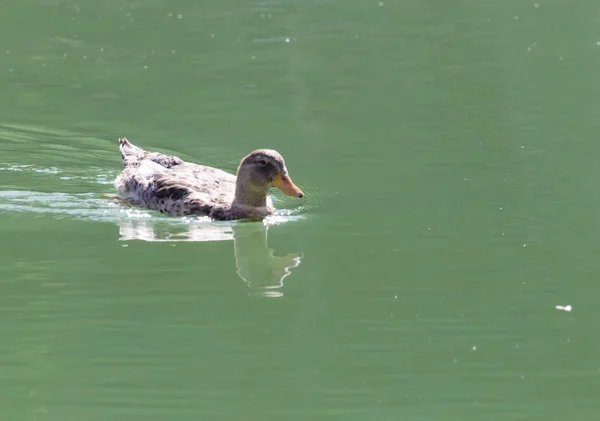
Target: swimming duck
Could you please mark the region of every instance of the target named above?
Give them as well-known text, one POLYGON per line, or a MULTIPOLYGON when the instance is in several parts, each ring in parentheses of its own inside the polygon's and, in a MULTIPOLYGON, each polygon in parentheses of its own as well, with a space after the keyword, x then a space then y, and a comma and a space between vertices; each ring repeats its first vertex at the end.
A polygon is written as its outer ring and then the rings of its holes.
POLYGON ((146 151, 130 142, 125 137, 119 140, 124 169, 115 180, 114 184, 121 198, 139 206, 154 210, 173 216, 192 215, 208 216, 216 220, 261 219, 274 213, 274 209, 271 200, 267 195, 271 187, 276 187, 288 196, 301 198, 305 195, 291 180, 283 158, 277 151, 268 149, 259 149, 252 152, 242 159, 235 175, 216 168, 186 162, 177 157, 156 152, 146 151))

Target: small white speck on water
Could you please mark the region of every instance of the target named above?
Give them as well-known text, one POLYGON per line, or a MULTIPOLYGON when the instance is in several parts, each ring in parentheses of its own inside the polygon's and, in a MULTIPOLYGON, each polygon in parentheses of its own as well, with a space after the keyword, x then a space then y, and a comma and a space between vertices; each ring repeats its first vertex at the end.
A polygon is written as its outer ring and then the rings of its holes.
POLYGON ((272 18, 273 15, 270 13, 268 13, 267 16, 268 18, 272 18))
POLYGON ((176 52, 176 50, 174 49, 170 52, 173 54, 177 53, 176 52))
POLYGON ((128 248, 128 244, 123 244, 122 247, 126 248, 127 246, 128 248))
POLYGON ((86 58, 87 60, 87 56, 83 56, 84 61, 86 58))
POLYGON ((498 209, 502 211, 503 209, 503 207, 501 207, 498 209))
POLYGON ((559 58, 560 61, 563 61, 563 57, 561 55, 559 58))
POLYGON ((173 15, 172 11, 171 13, 170 11, 168 14, 169 17, 172 17, 173 15))
POLYGON ((517 349, 519 349, 520 345, 518 344, 516 344, 515 347, 517 349))
POLYGON ((394 317, 394 314, 392 313, 390 313, 390 317, 394 317))
POLYGON ((144 65, 144 69, 147 69, 149 67, 146 65, 144 65))
POLYGON ((597 40, 596 45, 600 46, 600 41, 598 41, 597 40))
POLYGON ((10 50, 6 50, 5 52, 6 54, 10 54, 10 50))
POLYGON ((428 227, 428 230, 431 231, 431 227, 428 227))
POLYGON ((285 41, 287 43, 291 42, 290 41, 290 38, 286 38, 285 41))
POLYGON ((528 246, 525 244, 522 245, 523 249, 524 248, 528 246))
POLYGON ((531 47, 527 47, 527 51, 532 51, 532 48, 531 47))
POLYGON ((467 181, 468 179, 469 178, 464 178, 463 181, 467 181))
POLYGON ((178 16, 178 19, 182 19, 183 17, 182 13, 181 15, 180 13, 178 16))
POLYGON ((44 63, 43 62, 42 67, 46 67, 46 64, 44 63))
POLYGON ((215 38, 216 35, 213 33, 211 33, 210 36, 211 38, 215 38))
POLYGON ((65 53, 64 52, 63 57, 67 57, 67 53, 65 53))
POLYGON ((519 20, 519 16, 514 16, 514 20, 519 20))
POLYGON ((525 378, 524 374, 523 376, 522 374, 520 377, 521 380, 524 380, 525 378))
POLYGON ((474 345, 471 349, 473 350, 471 351, 476 351, 477 349, 478 348, 474 345))
POLYGON ((13 72, 13 69, 11 68, 10 67, 9 72, 13 72))
POLYGON ((155 55, 155 50, 153 50, 155 49, 151 50, 151 54, 154 55, 155 55))
POLYGON ((253 61, 256 57, 255 56, 251 56, 251 58, 253 61))
POLYGON ((540 4, 539 6, 539 3, 535 2, 537 3, 534 3, 534 7, 537 8, 539 8, 540 4))
POLYGON ((384 2, 383 1, 379 1, 378 4, 379 7, 383 7, 384 6, 384 2))
POLYGON ((524 149, 525 146, 523 145, 522 144, 521 149, 524 149))
POLYGON ((572 306, 571 305, 561 306, 563 305, 558 305, 554 307, 558 310, 569 312, 571 312, 572 308, 572 306))
POLYGON ((456 363, 458 363, 458 359, 456 358, 454 358, 453 362, 456 363))
POLYGON ((394 299, 397 299, 398 297, 398 295, 396 295, 395 294, 394 299))

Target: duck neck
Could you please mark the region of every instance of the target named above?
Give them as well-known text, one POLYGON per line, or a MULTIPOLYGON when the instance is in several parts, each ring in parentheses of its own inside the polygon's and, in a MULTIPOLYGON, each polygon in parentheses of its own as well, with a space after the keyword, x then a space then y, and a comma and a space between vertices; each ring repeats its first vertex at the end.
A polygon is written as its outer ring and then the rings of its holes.
POLYGON ((267 191, 259 189, 255 189, 251 186, 240 181, 239 177, 236 183, 236 187, 234 200, 232 205, 238 207, 263 208, 267 208, 267 191))

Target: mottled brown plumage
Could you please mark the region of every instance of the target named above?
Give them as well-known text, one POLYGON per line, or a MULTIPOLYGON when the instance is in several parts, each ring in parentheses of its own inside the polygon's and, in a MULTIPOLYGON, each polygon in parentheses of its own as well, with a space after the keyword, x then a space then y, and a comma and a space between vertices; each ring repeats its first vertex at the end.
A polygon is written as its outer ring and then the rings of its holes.
POLYGON ((276 187, 289 196, 303 197, 303 192, 291 181, 282 156, 274 150, 264 149, 256 150, 243 158, 238 168, 236 176, 216 168, 186 162, 177 157, 154 152, 145 151, 124 138, 119 140, 124 169, 114 182, 121 198, 131 201, 133 204, 174 216, 189 215, 205 215, 217 220, 260 219, 273 213, 273 207, 267 195, 270 187, 276 187))

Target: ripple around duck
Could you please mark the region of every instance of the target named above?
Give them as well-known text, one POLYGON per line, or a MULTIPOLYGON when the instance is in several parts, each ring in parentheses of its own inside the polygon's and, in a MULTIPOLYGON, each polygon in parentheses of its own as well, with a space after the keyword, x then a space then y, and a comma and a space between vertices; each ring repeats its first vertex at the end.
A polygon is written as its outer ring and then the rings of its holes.
MULTIPOLYGON (((43 215, 55 218, 70 218, 87 221, 121 223, 125 220, 144 221, 174 228, 193 224, 197 228, 204 226, 232 225, 233 224, 214 221, 206 217, 168 217, 157 212, 128 205, 106 196, 115 194, 112 182, 119 172, 91 168, 83 175, 78 171, 70 171, 56 167, 39 167, 23 164, 0 165, 0 174, 5 173, 9 175, 15 174, 19 176, 20 183, 36 184, 36 180, 43 179, 45 188, 55 190, 88 191, 83 193, 69 193, 58 191, 37 191, 9 189, 0 192, 0 215, 20 214, 43 215)), ((287 198, 273 197, 278 208, 275 214, 263 220, 265 225, 277 225, 302 218, 307 209, 303 206, 287 208, 287 204, 297 206, 297 199, 294 204, 287 198)))
MULTIPOLYGON (((154 211, 132 207, 105 196, 116 194, 113 183, 121 168, 115 169, 102 168, 103 164, 119 156, 101 139, 93 139, 74 132, 52 130, 47 128, 0 124, 0 139, 4 141, 0 149, 5 158, 26 156, 32 160, 28 163, 8 162, 0 163, 0 214, 44 215, 56 218, 69 218, 99 222, 121 223, 128 220, 156 223, 177 233, 176 227, 192 226, 199 228, 206 226, 219 226, 224 223, 200 217, 168 217, 154 211), (96 157, 100 157, 100 166, 92 165, 96 157), (32 189, 22 189, 23 186, 36 186, 32 189)), ((273 198, 277 209, 275 215, 265 219, 264 225, 275 225, 303 218, 308 209, 305 200, 288 198, 278 193, 273 198)), ((305 193, 319 192, 315 187, 305 187, 305 193)))
MULTIPOLYGON (((174 226, 179 225, 199 224, 206 225, 232 224, 214 221, 206 217, 171 217, 162 215, 157 212, 133 207, 118 203, 113 199, 108 198, 103 195, 91 193, 75 194, 56 192, 14 191, 0 191, 0 214, 21 214, 44 215, 60 218, 70 217, 75 219, 99 222, 107 222, 118 223, 125 219, 158 222, 174 226)), ((265 219, 264 225, 275 225, 303 218, 301 214, 295 210, 280 209, 272 216, 265 219)))
MULTIPOLYGON (((170 217, 151 210, 133 207, 122 203, 101 193, 85 193, 75 194, 71 193, 12 190, 0 191, 0 215, 24 215, 34 217, 46 216, 56 219, 71 219, 95 222, 113 223, 120 227, 120 240, 171 241, 215 241, 231 239, 231 229, 240 222, 234 221, 228 222, 214 221, 207 217, 192 216, 182 217, 170 217)), ((92 183, 98 185, 112 184, 113 177, 105 172, 84 176, 68 175, 57 168, 37 168, 29 166, 15 165, 0 167, 0 171, 22 171, 56 177, 60 181, 92 183)), ((303 218, 303 208, 295 209, 278 209, 275 214, 262 221, 265 226, 278 225, 303 218)))

